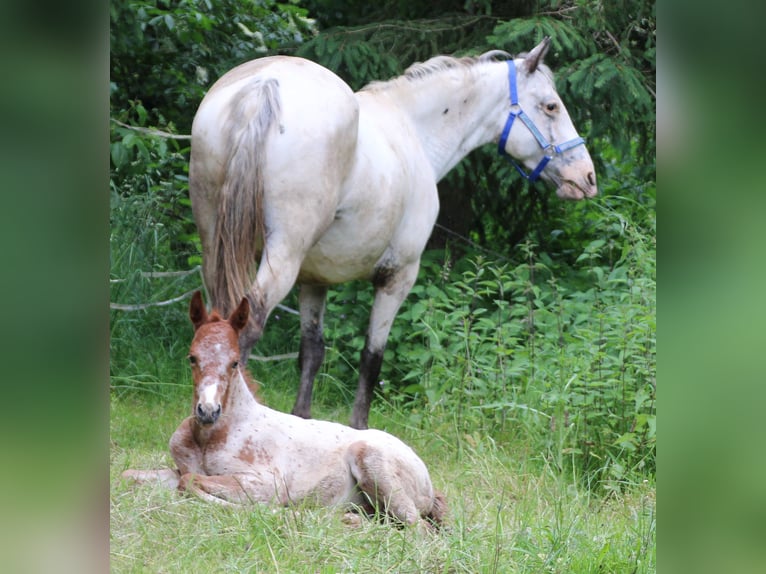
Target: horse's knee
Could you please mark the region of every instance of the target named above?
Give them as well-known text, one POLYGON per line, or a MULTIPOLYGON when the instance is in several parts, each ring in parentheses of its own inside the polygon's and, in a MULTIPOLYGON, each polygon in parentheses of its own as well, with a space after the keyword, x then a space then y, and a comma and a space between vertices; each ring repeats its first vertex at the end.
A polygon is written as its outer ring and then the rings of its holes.
POLYGON ((188 472, 181 475, 178 482, 177 489, 180 492, 193 492, 195 488, 198 484, 197 476, 199 476, 194 473, 188 472))
POLYGON ((386 477, 380 472, 381 468, 380 457, 375 448, 365 441, 357 441, 348 446, 348 461, 350 469, 358 488, 369 497, 375 505, 378 496, 378 492, 385 487, 386 477))
POLYGON ((379 511, 407 525, 411 525, 417 522, 420 517, 414 502, 387 466, 387 459, 385 451, 365 441, 357 441, 349 446, 350 467, 358 488, 366 495, 372 505, 379 511))

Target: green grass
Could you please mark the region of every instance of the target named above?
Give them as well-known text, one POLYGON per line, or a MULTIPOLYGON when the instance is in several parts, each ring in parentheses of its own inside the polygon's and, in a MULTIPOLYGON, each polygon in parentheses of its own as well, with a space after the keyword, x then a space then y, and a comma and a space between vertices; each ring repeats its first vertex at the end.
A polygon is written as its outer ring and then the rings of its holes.
MULTIPOLYGON (((369 425, 389 431, 411 445, 427 463, 435 486, 446 493, 451 510, 449 526, 438 536, 367 521, 356 529, 343 524, 341 509, 303 508, 225 509, 151 486, 131 487, 119 478, 123 469, 171 467, 168 438, 190 410, 191 378, 185 359, 192 333, 186 302, 134 312, 112 311, 110 319, 111 447, 111 564, 113 572, 373 572, 634 573, 655 572, 656 366, 656 217, 652 196, 608 195, 561 212, 571 219, 544 248, 525 240, 497 262, 481 251, 453 259, 448 249, 425 252, 419 279, 393 324, 369 425)), ((115 188, 113 192, 110 284, 113 303, 134 304, 164 300, 199 286, 197 274, 171 279, 154 279, 141 272, 184 269, 199 262, 175 245, 181 231, 165 218, 159 195, 115 188)), ((315 383, 314 417, 347 423, 372 297, 370 285, 352 282, 330 290, 324 331, 328 352, 315 383)), ((261 394, 271 407, 289 412, 295 397, 298 377, 295 360, 250 364, 255 377, 266 382, 261 394)), ((294 352, 298 347, 298 318, 276 311, 255 351, 265 356, 294 352)), ((285 303, 297 307, 294 291, 285 303)))
MULTIPOLYGON (((650 480, 626 485, 621 491, 598 495, 575 479, 565 477, 521 439, 507 439, 461 429, 452 420, 432 420, 427 433, 411 426, 408 413, 378 400, 371 411, 371 426, 391 431, 411 445, 427 463, 435 486, 446 493, 451 511, 447 528, 439 534, 397 528, 366 519, 358 529, 345 525, 339 508, 276 508, 259 506, 243 509, 220 508, 190 497, 149 485, 131 486, 119 477, 125 468, 159 468, 173 465, 166 442, 189 409, 191 388, 181 385, 162 395, 112 391, 110 420, 111 566, 112 572, 501 572, 505 573, 528 572, 655 572, 655 486, 650 480)), ((265 401, 285 411, 293 401, 293 391, 274 386, 263 389, 265 401)), ((347 422, 349 412, 334 405, 315 404, 315 416, 347 422)))

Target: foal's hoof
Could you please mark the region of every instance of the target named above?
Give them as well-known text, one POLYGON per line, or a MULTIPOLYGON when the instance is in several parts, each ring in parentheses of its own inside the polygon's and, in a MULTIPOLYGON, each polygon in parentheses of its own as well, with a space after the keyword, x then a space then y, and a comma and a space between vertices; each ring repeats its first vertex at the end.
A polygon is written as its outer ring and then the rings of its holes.
POLYGON ((346 512, 342 519, 343 524, 352 528, 359 528, 362 524, 362 517, 360 514, 352 512, 346 512))

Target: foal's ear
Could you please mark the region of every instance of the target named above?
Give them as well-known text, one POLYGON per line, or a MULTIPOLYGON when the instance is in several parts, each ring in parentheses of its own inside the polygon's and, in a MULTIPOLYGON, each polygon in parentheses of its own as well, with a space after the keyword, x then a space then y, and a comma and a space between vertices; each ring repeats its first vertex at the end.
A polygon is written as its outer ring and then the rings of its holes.
POLYGON ((248 300, 245 296, 238 306, 230 316, 228 320, 233 329, 237 332, 241 331, 246 325, 248 321, 250 309, 250 305, 248 300))
POLYGON ((201 292, 198 290, 193 294, 190 305, 189 311, 190 319, 194 326, 195 331, 202 325, 206 323, 208 319, 208 315, 203 301, 201 292))
POLYGON ((530 51, 525 58, 525 66, 528 74, 535 72, 538 66, 542 63, 543 59, 548 51, 550 46, 550 37, 544 37, 542 41, 531 51, 530 51))

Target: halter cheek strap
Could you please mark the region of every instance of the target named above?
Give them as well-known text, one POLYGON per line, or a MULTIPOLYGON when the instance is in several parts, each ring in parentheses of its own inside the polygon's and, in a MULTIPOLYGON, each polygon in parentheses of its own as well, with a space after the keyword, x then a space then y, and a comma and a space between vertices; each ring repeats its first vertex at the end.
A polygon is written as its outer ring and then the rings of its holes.
POLYGON ((498 145, 498 153, 503 156, 507 156, 505 149, 510 132, 514 122, 517 117, 523 122, 533 135, 540 146, 544 150, 544 154, 539 163, 531 173, 527 174, 512 158, 508 157, 521 176, 532 182, 536 181, 550 160, 555 156, 584 143, 584 139, 579 136, 573 139, 557 145, 549 143, 535 125, 533 121, 521 108, 518 101, 516 67, 513 60, 507 60, 508 70, 511 109, 501 134, 498 145))

